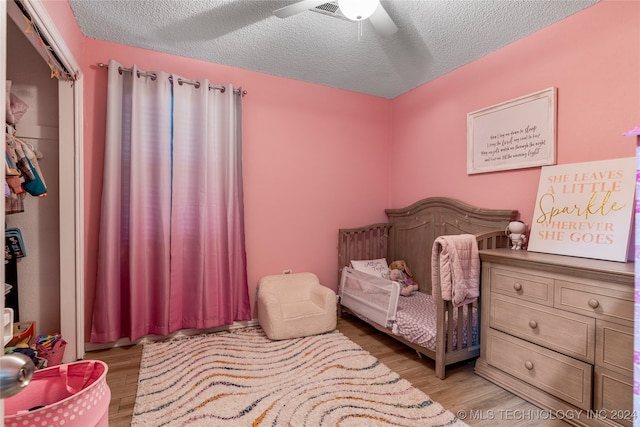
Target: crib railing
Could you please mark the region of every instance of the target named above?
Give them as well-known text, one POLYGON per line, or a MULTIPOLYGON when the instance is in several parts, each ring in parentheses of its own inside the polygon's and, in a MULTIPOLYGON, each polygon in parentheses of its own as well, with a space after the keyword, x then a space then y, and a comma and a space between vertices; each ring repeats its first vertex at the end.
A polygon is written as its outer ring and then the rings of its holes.
POLYGON ((378 223, 362 227, 349 229, 340 229, 338 240, 338 283, 340 283, 343 267, 349 266, 352 260, 368 260, 373 259, 386 258, 388 249, 388 235, 390 227, 388 223, 378 223))
MULTIPOLYGON (((342 268, 350 265, 351 260, 365 260, 383 258, 387 258, 388 246, 388 239, 390 227, 389 223, 378 223, 362 227, 347 229, 340 229, 338 240, 338 283, 340 283, 342 272, 342 268)), ((502 232, 491 231, 477 236, 478 245, 478 249, 481 250, 509 247, 509 240, 506 234, 502 232)))
POLYGON ((481 234, 477 235, 476 237, 478 244, 478 250, 484 250, 509 247, 509 239, 505 232, 501 232, 494 231, 481 234))

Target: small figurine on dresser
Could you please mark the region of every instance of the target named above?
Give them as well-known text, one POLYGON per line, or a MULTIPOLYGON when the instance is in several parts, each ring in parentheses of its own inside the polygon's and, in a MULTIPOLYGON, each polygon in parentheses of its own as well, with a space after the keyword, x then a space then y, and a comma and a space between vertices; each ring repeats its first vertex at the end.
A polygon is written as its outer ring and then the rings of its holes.
POLYGON ((526 236, 527 224, 522 221, 518 220, 514 220, 509 223, 504 233, 510 238, 511 242, 511 249, 518 250, 523 249, 527 239, 526 236))

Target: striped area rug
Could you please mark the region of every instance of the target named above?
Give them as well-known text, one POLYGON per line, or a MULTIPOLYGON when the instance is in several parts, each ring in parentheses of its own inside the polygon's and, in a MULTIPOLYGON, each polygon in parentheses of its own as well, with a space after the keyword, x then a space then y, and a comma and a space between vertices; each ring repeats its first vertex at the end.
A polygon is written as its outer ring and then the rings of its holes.
POLYGON ((460 420, 338 331, 311 337, 279 341, 270 341, 258 326, 149 344, 144 345, 132 425, 137 426, 356 426, 466 426, 460 420))

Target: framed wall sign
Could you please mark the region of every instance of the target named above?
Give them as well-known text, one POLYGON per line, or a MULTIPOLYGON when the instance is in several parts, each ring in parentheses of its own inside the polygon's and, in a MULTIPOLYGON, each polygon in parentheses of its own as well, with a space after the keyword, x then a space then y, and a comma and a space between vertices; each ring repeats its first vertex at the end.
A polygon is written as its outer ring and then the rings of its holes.
POLYGON ((528 247, 529 251, 549 253, 623 262, 627 262, 634 208, 636 161, 635 157, 618 159, 542 167, 528 247))
POLYGON ((556 164, 556 88, 552 87, 525 96, 479 110, 467 114, 467 174, 474 174, 494 171, 524 168, 556 164))

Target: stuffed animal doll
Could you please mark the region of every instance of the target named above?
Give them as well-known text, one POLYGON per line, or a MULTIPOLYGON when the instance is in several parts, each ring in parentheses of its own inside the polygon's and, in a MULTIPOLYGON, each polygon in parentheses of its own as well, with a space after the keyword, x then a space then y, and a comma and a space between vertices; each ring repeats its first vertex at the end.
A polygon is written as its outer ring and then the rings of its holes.
POLYGON ((392 262, 389 266, 390 269, 389 278, 391 280, 399 282, 402 286, 400 293, 403 296, 409 296, 419 289, 418 284, 412 279, 410 271, 405 261, 401 260, 397 260, 392 262))

